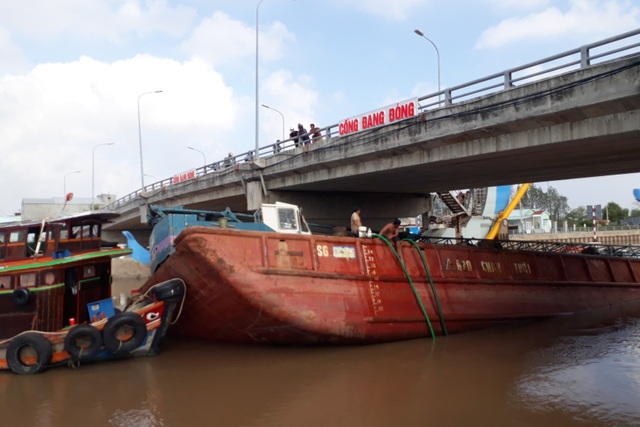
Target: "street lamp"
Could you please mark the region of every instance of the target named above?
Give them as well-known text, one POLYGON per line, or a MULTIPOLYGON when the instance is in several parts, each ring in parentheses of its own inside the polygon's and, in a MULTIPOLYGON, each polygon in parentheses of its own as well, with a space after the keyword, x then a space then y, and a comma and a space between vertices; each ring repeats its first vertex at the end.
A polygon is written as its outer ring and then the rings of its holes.
POLYGON ((280 114, 282 118, 282 141, 286 140, 285 139, 285 119, 282 113, 278 110, 274 108, 268 106, 264 104, 262 104, 262 107, 272 110, 280 114))
MULTIPOLYGON (((439 93, 441 89, 440 82, 440 56, 439 51, 435 43, 424 35, 423 32, 418 29, 413 30, 418 36, 422 37, 431 43, 435 49, 437 54, 438 80, 438 91, 439 93)), ((440 93, 439 95, 439 102, 440 100, 440 93)))
POLYGON ((114 145, 114 143, 104 143, 102 144, 98 144, 93 147, 92 152, 92 190, 91 205, 91 209, 89 210, 93 211, 94 209, 94 193, 95 171, 94 167, 95 159, 95 149, 98 147, 103 146, 114 145))
POLYGON ((257 159, 259 156, 259 70, 258 66, 259 52, 258 33, 259 35, 259 7, 263 0, 260 0, 256 7, 256 54, 255 85, 255 152, 255 158, 257 159))
POLYGON ((203 173, 206 172, 206 165, 207 165, 205 153, 193 147, 189 146, 187 148, 191 150, 199 152, 201 154, 202 154, 204 160, 204 164, 203 173))
POLYGON ((149 94, 160 93, 164 92, 161 89, 156 91, 148 92, 141 93, 138 97, 137 105, 138 119, 139 140, 140 160, 141 182, 141 189, 145 188, 144 187, 144 177, 143 158, 142 141, 141 136, 140 113, 140 98, 143 96, 149 94))
POLYGON ((64 175, 63 186, 63 193, 66 198, 66 179, 68 175, 79 173, 81 172, 81 170, 77 170, 72 172, 67 173, 64 175))

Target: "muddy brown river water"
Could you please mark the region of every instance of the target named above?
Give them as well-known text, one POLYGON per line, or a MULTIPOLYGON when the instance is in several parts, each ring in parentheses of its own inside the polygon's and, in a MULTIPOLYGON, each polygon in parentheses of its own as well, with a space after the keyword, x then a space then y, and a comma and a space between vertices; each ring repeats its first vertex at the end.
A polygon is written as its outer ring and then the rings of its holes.
MULTIPOLYGON (((158 357, 121 360, 72 368, 58 367, 34 376, 19 376, 0 371, 0 412, 3 426, 106 426, 459 426, 640 426, 640 309, 631 307, 624 312, 616 311, 544 321, 516 327, 427 339, 359 347, 307 348, 230 345, 193 340, 170 335, 158 357)), ((136 285, 129 281, 115 286, 136 285)))

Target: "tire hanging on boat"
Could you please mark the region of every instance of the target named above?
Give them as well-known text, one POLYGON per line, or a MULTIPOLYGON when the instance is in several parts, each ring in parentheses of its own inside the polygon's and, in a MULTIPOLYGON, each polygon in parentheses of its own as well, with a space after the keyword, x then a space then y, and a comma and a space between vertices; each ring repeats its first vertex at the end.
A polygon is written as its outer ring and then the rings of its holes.
POLYGON ((11 341, 6 351, 6 357, 7 363, 12 372, 19 374, 35 374, 40 372, 46 368, 51 362, 52 356, 52 347, 50 342, 42 335, 35 332, 29 332, 18 336, 11 341))
POLYGON ((29 289, 25 288, 18 288, 14 290, 12 294, 12 298, 15 304, 19 305, 23 305, 27 304, 30 298, 30 293, 29 289))
POLYGON ((147 333, 147 329, 144 321, 141 316, 136 313, 130 312, 124 312, 111 317, 107 322, 103 330, 103 344, 109 351, 115 354, 122 354, 130 352, 139 346, 145 340, 147 333))
POLYGON ((79 325, 72 328, 68 333, 64 341, 64 348, 74 360, 79 360, 83 358, 88 357, 96 353, 102 346, 102 337, 100 331, 92 325, 79 325))
POLYGON ((157 300, 171 303, 174 302, 180 302, 183 297, 185 289, 184 283, 181 279, 175 278, 155 285, 151 288, 151 292, 157 300))

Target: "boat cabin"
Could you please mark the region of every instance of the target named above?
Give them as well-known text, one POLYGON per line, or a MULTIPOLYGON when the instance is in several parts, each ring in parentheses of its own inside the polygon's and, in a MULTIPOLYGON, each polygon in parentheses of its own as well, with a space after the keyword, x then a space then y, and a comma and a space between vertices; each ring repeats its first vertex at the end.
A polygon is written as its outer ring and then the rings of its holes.
POLYGON ((273 204, 261 204, 260 208, 254 213, 256 223, 262 223, 268 226, 276 232, 294 234, 311 234, 309 227, 301 213, 301 209, 296 205, 279 202, 273 204))
POLYGON ((101 246, 101 232, 102 222, 96 218, 77 221, 70 219, 63 221, 35 223, 27 224, 23 223, 11 224, 0 227, 0 261, 16 261, 41 256, 60 257, 65 251, 74 252, 99 250, 101 246))
POLYGON ((0 225, 0 339, 31 329, 46 331, 57 331, 72 318, 79 322, 88 320, 87 303, 111 297, 111 257, 129 254, 128 250, 117 248, 102 250, 101 234, 103 224, 118 214, 112 213, 87 213, 48 221, 7 223, 0 225))

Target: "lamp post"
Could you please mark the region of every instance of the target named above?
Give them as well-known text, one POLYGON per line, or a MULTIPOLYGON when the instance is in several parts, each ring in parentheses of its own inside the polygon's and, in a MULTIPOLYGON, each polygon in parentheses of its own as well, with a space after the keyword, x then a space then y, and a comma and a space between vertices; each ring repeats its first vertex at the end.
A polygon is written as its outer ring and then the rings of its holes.
POLYGON ((63 193, 66 198, 66 180, 67 176, 71 175, 72 174, 80 173, 81 171, 82 170, 78 170, 71 172, 67 173, 64 175, 63 186, 63 193))
POLYGON ((94 209, 94 190, 95 174, 95 170, 94 166, 95 162, 95 149, 98 147, 103 146, 114 145, 114 143, 105 143, 101 144, 98 144, 93 147, 92 152, 92 190, 91 205, 91 209, 89 210, 93 211, 94 209))
POLYGON ((278 110, 269 106, 262 104, 263 105, 261 106, 274 111, 281 115, 282 119, 282 141, 286 140, 285 139, 285 119, 282 113, 278 110))
POLYGON ((203 173, 206 172, 206 165, 207 165, 205 153, 203 152, 202 151, 190 146, 187 147, 187 148, 194 151, 198 152, 203 155, 204 163, 203 173))
MULTIPOLYGON (((423 32, 418 29, 413 30, 418 36, 422 37, 432 44, 435 49, 437 54, 437 58, 438 84, 438 91, 439 93, 441 89, 440 82, 440 56, 439 51, 435 43, 424 35, 423 32)), ((439 95, 439 101, 440 99, 440 93, 439 95)))
POLYGON ((260 0, 256 7, 256 50, 255 85, 255 151, 255 158, 257 159, 259 156, 259 68, 258 64, 259 54, 259 7, 263 0, 260 0))
POLYGON ((139 141, 140 160, 141 182, 141 189, 145 188, 144 187, 144 178, 143 157, 142 142, 141 135, 140 112, 140 98, 143 96, 149 94, 160 93, 164 92, 161 89, 156 91, 146 92, 142 93, 138 96, 137 107, 138 119, 139 141))

